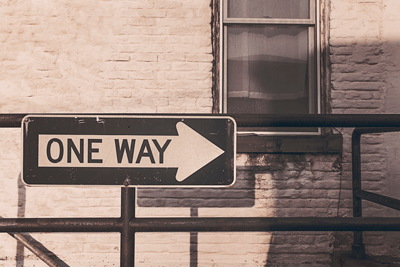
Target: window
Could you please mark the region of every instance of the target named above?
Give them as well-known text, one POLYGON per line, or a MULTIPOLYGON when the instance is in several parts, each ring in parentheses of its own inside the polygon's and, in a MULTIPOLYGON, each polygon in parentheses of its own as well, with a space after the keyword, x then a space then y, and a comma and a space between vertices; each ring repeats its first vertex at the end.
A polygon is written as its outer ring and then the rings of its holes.
MULTIPOLYGON (((319 77, 318 68, 319 64, 318 45, 317 0, 222 0, 222 65, 223 69, 222 74, 223 88, 221 92, 221 105, 223 113, 260 114, 314 114, 319 113, 319 77)), ((238 130, 244 132, 288 132, 288 128, 284 129, 254 129, 247 128, 238 130)), ((318 129, 302 128, 304 129, 290 129, 289 131, 296 134, 318 132, 318 129)))

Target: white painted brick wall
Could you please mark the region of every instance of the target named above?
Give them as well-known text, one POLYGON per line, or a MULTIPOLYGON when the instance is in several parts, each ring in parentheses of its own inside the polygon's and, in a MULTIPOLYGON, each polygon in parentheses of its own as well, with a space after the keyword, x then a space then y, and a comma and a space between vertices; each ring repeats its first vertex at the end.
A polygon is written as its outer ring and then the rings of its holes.
MULTIPOLYGON (((191 112, 210 113, 212 105, 211 92, 211 11, 208 1, 189 0, 165 1, 144 0, 140 1, 96 0, 80 1, 74 0, 65 2, 51 1, 17 1, 1 4, 0 17, 2 26, 0 30, 0 113, 59 112, 68 112, 175 113, 191 112)), ((57 187, 48 188, 36 187, 25 187, 18 182, 20 174, 21 134, 19 129, 0 129, 0 177, 0 217, 91 217, 95 216, 116 217, 120 216, 120 189, 57 187)), ((32 234, 33 237, 71 266, 119 266, 119 234, 78 234, 32 234)), ((187 267, 189 251, 189 234, 162 235, 152 243, 145 243, 149 238, 142 234, 138 236, 137 259, 143 266, 150 262, 163 264, 162 259, 174 266, 180 262, 187 267), (166 251, 155 243, 160 240, 168 244, 166 251), (144 253, 147 246, 150 250, 150 255, 144 253), (158 256, 161 252, 165 257, 158 256)), ((26 250, 16 261, 16 241, 7 234, 0 234, 0 266, 46 266, 26 250)), ((189 216, 189 208, 138 208, 137 216, 189 216)))
POLYGON ((2 7, 2 39, 0 56, 2 69, 0 86, 3 97, 0 101, 0 112, 195 112, 210 112, 212 104, 210 91, 212 59, 211 52, 211 31, 210 27, 211 13, 208 1, 110 1, 90 0, 83 3, 79 1, 70 1, 63 3, 55 1, 14 2, 2 7), (193 90, 202 92, 196 95, 171 96, 167 93, 154 104, 154 97, 162 91, 193 90), (177 98, 186 98, 192 105, 176 107, 176 102, 172 101, 171 110, 169 101, 177 98), (188 98, 193 98, 191 103, 188 98))
MULTIPOLYGON (((41 1, 37 0, 0 3, 0 54, 0 113, 59 112, 184 113, 210 113, 212 106, 211 12, 208 0, 133 0, 41 1)), ((194 199, 189 193, 168 201, 179 204, 163 207, 137 207, 137 216, 181 216, 190 217, 191 211, 189 203, 206 203, 197 210, 199 216, 351 216, 351 175, 350 130, 338 129, 344 136, 344 155, 238 155, 238 183, 231 193, 220 194, 217 202, 225 207, 212 207, 216 192, 206 192, 194 199), (249 201, 254 204, 238 207, 229 204, 249 201)), ((397 113, 400 49, 398 31, 398 14, 399 4, 397 0, 330 0, 330 55, 332 76, 330 92, 332 113, 397 113)), ((198 233, 197 238, 197 266, 329 266, 333 249, 348 249, 352 237, 347 233, 274 232, 270 233, 198 233)), ((120 188, 26 187, 19 182, 21 163, 21 129, 0 129, 0 217, 118 217, 120 213, 120 188)), ((70 266, 119 266, 119 234, 62 233, 44 234, 35 232, 32 236, 70 266)), ((363 137, 363 187, 396 197, 400 172, 396 167, 394 143, 400 138, 396 135, 376 134, 363 137)), ((161 233, 153 234, 137 233, 136 238, 136 266, 190 266, 190 233, 161 233)), ((27 250, 17 255, 17 243, 10 235, 0 233, 0 266, 46 266, 27 250)), ((369 233, 364 235, 368 253, 398 255, 399 236, 394 234, 369 233)), ((376 205, 364 204, 364 215, 400 215, 376 205)), ((168 200, 142 197, 140 201, 152 201, 163 204, 168 200)))

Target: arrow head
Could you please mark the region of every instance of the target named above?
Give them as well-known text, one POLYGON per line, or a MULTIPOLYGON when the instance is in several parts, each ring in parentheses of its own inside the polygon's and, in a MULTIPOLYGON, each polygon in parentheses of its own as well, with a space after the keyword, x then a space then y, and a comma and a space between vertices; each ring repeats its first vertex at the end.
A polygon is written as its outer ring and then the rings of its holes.
POLYGON ((181 182, 213 160, 225 152, 207 139, 182 122, 178 122, 176 125, 179 137, 175 140, 177 141, 170 143, 175 147, 169 150, 174 155, 170 155, 174 160, 175 166, 178 166, 178 170, 176 176, 177 181, 181 182))

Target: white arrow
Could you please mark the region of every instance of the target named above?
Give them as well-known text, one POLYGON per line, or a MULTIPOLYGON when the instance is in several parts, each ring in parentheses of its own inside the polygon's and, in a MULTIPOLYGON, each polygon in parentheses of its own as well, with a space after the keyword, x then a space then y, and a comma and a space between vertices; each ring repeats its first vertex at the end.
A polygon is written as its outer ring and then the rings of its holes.
POLYGON ((180 182, 184 180, 198 170, 225 152, 181 121, 176 124, 178 136, 156 136, 132 135, 39 135, 39 167, 104 167, 127 168, 178 168, 176 176, 176 180, 180 182))
POLYGON ((224 151, 199 134, 191 128, 182 122, 178 122, 176 126, 178 133, 177 141, 171 141, 171 149, 165 151, 165 158, 172 159, 171 166, 178 166, 178 170, 176 176, 176 180, 180 182, 184 180, 194 173, 219 156, 224 153, 224 151))

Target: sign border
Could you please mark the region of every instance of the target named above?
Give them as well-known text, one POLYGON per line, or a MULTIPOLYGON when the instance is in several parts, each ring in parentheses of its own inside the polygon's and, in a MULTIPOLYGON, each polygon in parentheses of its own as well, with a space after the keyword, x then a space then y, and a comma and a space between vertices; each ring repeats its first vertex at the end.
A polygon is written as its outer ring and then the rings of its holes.
POLYGON ((216 114, 218 115, 188 114, 129 114, 125 115, 121 114, 112 114, 81 113, 77 114, 30 114, 25 116, 21 121, 22 152, 21 163, 22 167, 21 174, 21 180, 25 186, 32 187, 76 187, 93 188, 100 187, 98 188, 115 187, 152 188, 166 188, 170 189, 175 188, 225 188, 232 187, 236 182, 236 173, 237 135, 237 124, 234 118, 230 116, 222 115, 216 114), (233 180, 231 184, 227 185, 127 185, 109 185, 63 184, 29 184, 24 181, 24 160, 25 142, 24 136, 26 129, 25 125, 29 120, 30 117, 55 118, 77 118, 81 117, 90 118, 95 118, 99 120, 103 118, 126 119, 132 118, 141 119, 208 119, 222 119, 229 120, 234 124, 233 129, 233 180))

